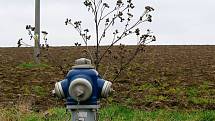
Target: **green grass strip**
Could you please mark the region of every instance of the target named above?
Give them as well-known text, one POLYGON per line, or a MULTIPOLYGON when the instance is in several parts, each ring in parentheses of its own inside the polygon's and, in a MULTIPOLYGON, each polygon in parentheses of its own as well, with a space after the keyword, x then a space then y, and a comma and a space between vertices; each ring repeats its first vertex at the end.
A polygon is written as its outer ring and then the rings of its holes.
MULTIPOLYGON (((215 121, 215 111, 213 110, 209 110, 203 111, 199 110, 195 111, 185 111, 167 110, 161 109, 163 110, 147 111, 132 109, 130 109, 126 107, 116 105, 112 105, 106 107, 99 110, 99 113, 100 121, 215 121)), ((70 112, 66 112, 66 108, 53 108, 43 112, 39 113, 31 112, 22 113, 16 110, 10 109, 0 109, 0 117, 1 121, 8 121, 12 120, 21 121, 65 121, 69 119, 70 117, 70 112)))

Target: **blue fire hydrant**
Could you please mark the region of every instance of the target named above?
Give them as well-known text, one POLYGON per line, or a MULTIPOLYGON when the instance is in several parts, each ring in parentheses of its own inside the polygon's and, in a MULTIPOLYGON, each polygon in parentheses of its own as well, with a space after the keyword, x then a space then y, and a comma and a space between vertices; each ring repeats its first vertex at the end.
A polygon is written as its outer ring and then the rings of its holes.
POLYGON ((95 121, 96 114, 91 112, 90 109, 94 110, 99 108, 98 100, 103 97, 107 97, 112 91, 111 87, 112 83, 101 78, 101 77, 91 64, 91 60, 83 58, 75 60, 75 66, 72 67, 72 70, 70 70, 64 80, 60 81, 55 84, 55 88, 52 92, 58 97, 63 99, 63 98, 67 100, 67 108, 73 110, 82 110, 82 114, 78 113, 74 111, 73 120, 74 120, 85 119, 84 121, 95 121))

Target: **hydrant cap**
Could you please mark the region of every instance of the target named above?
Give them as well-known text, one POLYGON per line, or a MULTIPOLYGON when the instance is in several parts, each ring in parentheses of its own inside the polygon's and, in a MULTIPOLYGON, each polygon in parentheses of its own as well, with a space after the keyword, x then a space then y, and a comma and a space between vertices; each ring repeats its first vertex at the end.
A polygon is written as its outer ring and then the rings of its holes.
POLYGON ((84 58, 80 58, 80 59, 75 60, 75 66, 71 67, 74 68, 94 68, 92 65, 91 60, 89 59, 84 58))
POLYGON ((91 83, 87 80, 83 78, 78 78, 74 80, 73 80, 70 85, 69 88, 69 93, 71 97, 77 101, 86 101, 92 94, 92 87, 91 83))

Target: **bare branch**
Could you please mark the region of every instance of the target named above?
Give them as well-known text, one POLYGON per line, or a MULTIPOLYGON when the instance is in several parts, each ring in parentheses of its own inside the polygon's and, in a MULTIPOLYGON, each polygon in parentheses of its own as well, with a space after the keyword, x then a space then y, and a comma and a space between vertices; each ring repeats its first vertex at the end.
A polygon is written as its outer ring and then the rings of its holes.
POLYGON ((78 27, 75 25, 70 21, 66 24, 68 24, 72 25, 79 34, 83 40, 87 49, 87 51, 89 54, 92 61, 94 61, 94 59, 92 55, 92 53, 89 48, 88 45, 88 44, 87 40, 88 42, 87 35, 86 33, 85 36, 82 36, 82 31, 81 27, 82 26, 78 27))
POLYGON ((22 45, 28 46, 29 47, 33 47, 33 46, 22 41, 21 40, 22 45))
MULTIPOLYGON (((113 25, 116 19, 119 15, 119 13, 113 17, 111 21, 111 23, 110 21, 108 25, 105 25, 105 30, 104 28, 103 33, 107 33, 106 32, 111 26, 112 25, 113 25)), ((99 45, 101 42, 103 40, 101 39, 105 36, 101 35, 99 41, 99 45)), ((128 10, 128 6, 125 8, 120 12, 124 12, 127 8, 128 10)), ((115 9, 117 10, 120 8, 115 9)), ((103 19, 98 20, 100 21, 103 19)), ((113 13, 115 11, 114 9, 113 13)), ((111 12, 112 12, 112 11, 111 10, 111 12)), ((110 14, 111 14, 111 13, 110 12, 110 14)))
POLYGON ((117 7, 114 8, 114 9, 105 15, 100 17, 102 18, 100 20, 106 19, 105 18, 109 15, 113 13, 113 12, 117 10, 117 7))
MULTIPOLYGON (((107 33, 106 32, 114 22, 117 17, 116 15, 113 19, 112 17, 111 23, 110 21, 109 24, 105 26, 105 29, 103 30, 103 34, 107 33)), ((100 44, 102 39, 104 36, 105 35, 101 35, 99 40, 99 44, 100 44)))
POLYGON ((95 6, 91 6, 91 8, 92 8, 94 12, 93 11, 94 15, 96 15, 98 11, 97 10, 96 1, 94 0, 90 0, 93 4, 95 6))
POLYGON ((103 13, 106 7, 103 6, 101 9, 100 13, 100 17, 98 23, 98 25, 100 25, 100 21, 101 23, 103 13))
POLYGON ((99 0, 96 6, 97 6, 97 8, 96 12, 98 12, 102 3, 102 0, 99 0))
POLYGON ((108 60, 108 65, 107 65, 105 73, 103 74, 103 78, 106 78, 106 74, 107 74, 109 70, 112 65, 113 62, 112 57, 112 53, 110 49, 109 51, 108 54, 109 52, 108 58, 109 62, 108 60))
POLYGON ((112 45, 109 45, 109 46, 102 55, 99 60, 99 63, 101 61, 107 52, 108 50, 109 49, 115 44, 123 38, 129 35, 130 34, 126 34, 127 32, 131 30, 135 27, 142 23, 142 22, 146 22, 144 21, 142 21, 138 20, 135 24, 128 29, 125 30, 115 41, 110 44, 112 45))

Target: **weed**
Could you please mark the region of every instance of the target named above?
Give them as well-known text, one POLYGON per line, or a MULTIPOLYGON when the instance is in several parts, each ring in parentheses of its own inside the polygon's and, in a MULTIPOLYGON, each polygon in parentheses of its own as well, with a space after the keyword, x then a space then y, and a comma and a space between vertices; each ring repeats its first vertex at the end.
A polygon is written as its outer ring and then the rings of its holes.
POLYGON ((198 90, 198 89, 194 87, 192 87, 188 88, 188 90, 186 92, 189 98, 190 97, 194 97, 198 96, 199 91, 198 90))
POLYGON ((44 88, 40 86, 34 86, 33 85, 32 90, 36 95, 41 96, 45 96, 46 94, 46 92, 44 88))

